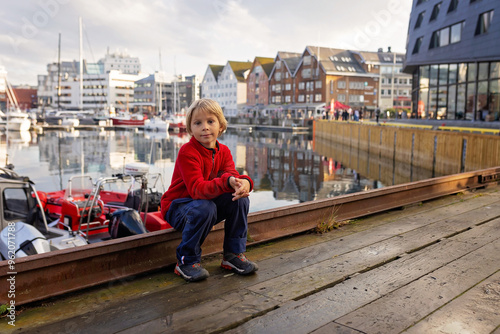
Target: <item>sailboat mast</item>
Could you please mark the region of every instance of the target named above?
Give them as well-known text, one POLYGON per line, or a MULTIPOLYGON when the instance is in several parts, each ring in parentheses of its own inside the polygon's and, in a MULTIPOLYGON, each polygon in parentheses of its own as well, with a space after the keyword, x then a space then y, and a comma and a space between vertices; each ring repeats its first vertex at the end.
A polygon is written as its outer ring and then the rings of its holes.
POLYGON ((79 110, 83 109, 83 68, 82 51, 83 47, 82 38, 82 19, 83 18, 79 17, 79 64, 80 62, 79 71, 79 110))
POLYGON ((57 104, 58 110, 61 110, 60 106, 61 86, 61 58, 60 60, 61 52, 61 33, 59 33, 58 52, 58 77, 57 96, 57 104))

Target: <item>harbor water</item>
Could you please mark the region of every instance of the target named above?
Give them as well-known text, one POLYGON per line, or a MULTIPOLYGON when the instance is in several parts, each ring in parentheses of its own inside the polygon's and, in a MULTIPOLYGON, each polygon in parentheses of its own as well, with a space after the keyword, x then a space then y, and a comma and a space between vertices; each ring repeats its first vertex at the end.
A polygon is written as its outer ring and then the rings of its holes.
MULTIPOLYGON (((0 153, 7 163, 13 164, 18 175, 28 176, 35 183, 37 190, 50 192, 66 188, 69 178, 79 175, 88 175, 95 179, 122 173, 125 164, 132 162, 143 162, 150 166, 150 173, 159 173, 163 181, 163 186, 159 181, 155 186, 158 191, 165 191, 169 186, 179 148, 190 139, 186 134, 147 132, 135 129, 118 131, 46 131, 42 134, 31 132, 22 132, 4 133, 1 137, 0 153)), ((256 131, 229 129, 219 140, 230 148, 237 170, 241 173, 248 174, 254 181, 255 186, 250 198, 252 212, 383 187, 389 185, 373 179, 368 179, 347 161, 341 161, 336 157, 323 156, 315 152, 312 133, 297 134, 290 132, 256 131)))

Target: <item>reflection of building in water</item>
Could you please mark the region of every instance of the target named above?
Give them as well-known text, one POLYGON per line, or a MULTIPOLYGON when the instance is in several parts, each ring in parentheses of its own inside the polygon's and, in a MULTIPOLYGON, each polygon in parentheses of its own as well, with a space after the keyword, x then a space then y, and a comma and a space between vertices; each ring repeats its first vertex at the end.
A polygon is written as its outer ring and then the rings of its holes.
POLYGON ((82 132, 76 133, 57 131, 59 132, 46 132, 43 139, 39 141, 39 146, 40 162, 47 162, 49 171, 58 173, 62 172, 66 174, 77 172, 103 172, 109 164, 110 154, 110 150, 109 139, 105 136, 101 136, 95 132, 82 132))
POLYGON ((321 188, 318 192, 317 197, 320 198, 330 198, 346 194, 370 190, 377 187, 377 183, 374 184, 371 180, 364 178, 355 170, 346 167, 340 162, 335 161, 331 158, 325 158, 323 160, 324 181, 321 188))
MULTIPOLYGON (((287 133, 259 132, 244 137, 240 136, 235 138, 245 141, 240 145, 246 147, 245 158, 245 170, 254 181, 255 191, 272 189, 275 199, 308 201, 316 199, 316 191, 320 187, 323 175, 322 170, 321 158, 313 152, 307 135, 294 135, 287 133)), ((224 138, 228 138, 227 133, 224 138)))

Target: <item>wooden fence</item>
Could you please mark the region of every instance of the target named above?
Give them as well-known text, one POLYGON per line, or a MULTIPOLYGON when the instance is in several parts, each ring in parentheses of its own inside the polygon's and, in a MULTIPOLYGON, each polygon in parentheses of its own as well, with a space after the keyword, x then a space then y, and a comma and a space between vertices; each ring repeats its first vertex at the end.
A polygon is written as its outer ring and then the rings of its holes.
POLYGON ((322 155, 333 158, 344 163, 345 166, 356 170, 368 178, 379 180, 387 185, 405 183, 430 178, 436 176, 446 175, 500 166, 500 136, 459 132, 447 132, 405 127, 388 127, 377 125, 319 120, 315 122, 314 129, 315 151, 322 155))

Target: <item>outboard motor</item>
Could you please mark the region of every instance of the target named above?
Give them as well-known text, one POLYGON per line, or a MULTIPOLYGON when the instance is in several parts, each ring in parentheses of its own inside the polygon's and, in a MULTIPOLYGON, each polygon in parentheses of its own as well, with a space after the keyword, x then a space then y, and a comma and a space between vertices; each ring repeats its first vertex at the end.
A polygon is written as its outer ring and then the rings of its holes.
POLYGON ((146 233, 148 232, 144 226, 140 216, 136 210, 132 209, 124 209, 122 210, 116 211, 112 214, 109 225, 109 233, 113 239, 134 235, 146 233))
POLYGON ((4 259, 9 259, 23 257, 30 255, 45 253, 51 251, 50 245, 45 236, 33 226, 22 222, 16 222, 15 224, 5 227, 0 234, 0 253, 4 259))

